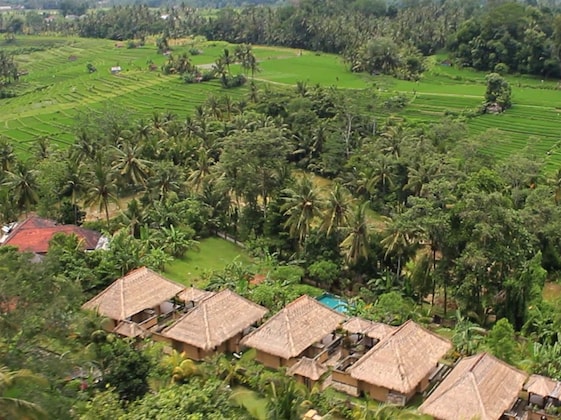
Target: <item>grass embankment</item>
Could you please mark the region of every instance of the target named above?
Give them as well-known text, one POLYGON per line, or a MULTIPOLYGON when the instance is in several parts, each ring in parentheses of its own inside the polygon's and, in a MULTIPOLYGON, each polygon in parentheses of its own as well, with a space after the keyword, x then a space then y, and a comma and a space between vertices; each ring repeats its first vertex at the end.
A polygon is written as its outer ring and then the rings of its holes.
POLYGON ((226 240, 219 238, 212 237, 201 240, 199 246, 199 251, 191 250, 187 252, 183 258, 176 259, 166 267, 164 274, 166 277, 186 285, 191 286, 204 288, 204 281, 201 277, 203 274, 224 269, 229 264, 236 260, 245 263, 250 263, 251 259, 247 253, 240 247, 226 240))

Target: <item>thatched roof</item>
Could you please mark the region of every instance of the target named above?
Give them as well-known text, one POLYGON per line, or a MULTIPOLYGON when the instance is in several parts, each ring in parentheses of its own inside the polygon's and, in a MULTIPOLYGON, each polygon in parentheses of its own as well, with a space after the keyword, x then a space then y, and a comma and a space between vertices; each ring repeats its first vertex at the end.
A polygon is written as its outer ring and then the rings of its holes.
POLYGON ((257 349, 266 353, 287 359, 298 356, 307 348, 335 330, 345 319, 344 315, 329 308, 307 295, 303 295, 286 306, 255 331, 243 339, 241 345, 257 349))
POLYGON ((534 374, 530 376, 530 377, 524 387, 524 389, 531 393, 544 397, 551 397, 559 399, 561 391, 561 383, 550 378, 543 376, 534 374))
POLYGON ((380 340, 384 339, 387 336, 393 333, 397 327, 381 323, 376 322, 372 327, 366 334, 368 337, 380 340))
POLYGON ((209 291, 201 290, 193 287, 189 287, 184 290, 176 296, 181 300, 185 302, 198 302, 204 299, 213 295, 214 293, 209 291))
POLYGON ((343 323, 341 326, 342 329, 351 333, 365 334, 372 328, 375 323, 371 321, 358 317, 352 317, 343 323))
POLYGON ((128 337, 146 337, 147 331, 136 323, 128 320, 125 320, 120 322, 114 329, 113 332, 120 335, 128 337))
POLYGON ((319 380, 322 375, 327 372, 327 369, 315 360, 307 357, 302 357, 298 362, 289 369, 287 373, 290 375, 297 375, 308 378, 315 381, 319 380))
POLYGON ((442 382, 418 409, 422 412, 442 420, 468 420, 476 418, 482 420, 495 420, 500 418, 505 410, 510 409, 516 400, 527 375, 505 363, 486 353, 476 355, 462 359, 442 382))
POLYGON ((162 332, 163 335, 177 341, 186 343, 204 350, 210 350, 218 346, 258 321, 267 313, 267 309, 244 298, 229 290, 224 290, 203 300, 192 310, 183 316, 174 324, 162 332))
POLYGON ((449 341, 425 329, 412 321, 408 321, 382 340, 349 369, 351 376, 358 380, 406 394, 410 393, 435 366, 440 358, 444 356, 452 346, 449 341))
POLYGON ((124 320, 148 308, 153 308, 173 297, 183 290, 184 287, 161 276, 157 273, 145 267, 142 267, 132 271, 123 277, 118 279, 104 290, 82 306, 83 309, 96 310, 102 315, 117 320, 124 320))

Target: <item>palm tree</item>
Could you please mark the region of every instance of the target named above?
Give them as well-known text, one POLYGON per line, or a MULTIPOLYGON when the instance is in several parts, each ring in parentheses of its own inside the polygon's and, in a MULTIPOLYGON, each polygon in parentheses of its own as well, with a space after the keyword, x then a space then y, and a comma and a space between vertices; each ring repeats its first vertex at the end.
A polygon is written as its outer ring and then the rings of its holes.
POLYGON ((282 380, 270 382, 268 392, 268 419, 273 420, 300 420, 302 417, 302 410, 306 402, 307 392, 307 388, 303 385, 298 383, 291 378, 282 378, 282 380))
POLYGON ((156 163, 153 171, 154 175, 150 178, 150 186, 151 194, 156 197, 159 201, 163 201, 171 192, 180 192, 184 180, 183 175, 179 170, 179 168, 170 162, 164 161, 156 163))
POLYGON ((140 157, 143 155, 143 145, 140 143, 133 144, 129 141, 125 141, 118 147, 114 146, 112 147, 114 154, 112 170, 116 171, 129 185, 140 185, 144 186, 150 173, 150 162, 140 157))
POLYGON ((196 165, 196 169, 192 170, 188 178, 188 181, 192 186, 196 192, 199 192, 207 179, 211 173, 211 168, 214 164, 214 160, 211 155, 210 151, 202 147, 198 150, 196 165))
POLYGON ((457 351, 464 356, 469 356, 475 353, 480 345, 483 341, 486 330, 462 315, 459 309, 456 312, 456 324, 453 331, 452 341, 457 351))
POLYGON ((342 227, 347 226, 349 215, 349 208, 350 202, 348 193, 340 184, 336 183, 333 189, 332 189, 326 202, 326 209, 323 222, 320 228, 329 236, 334 231, 342 227))
POLYGON ((10 170, 16 161, 16 157, 11 142, 5 137, 0 137, 0 169, 4 172, 10 170))
POLYGON ((114 181, 115 177, 115 172, 110 168, 106 167, 101 159, 97 159, 89 174, 89 179, 87 183, 85 195, 84 205, 89 206, 95 205, 99 206, 99 212, 105 211, 105 214, 107 223, 109 226, 109 203, 113 203, 118 204, 117 189, 116 185, 114 181))
POLYGON ((166 252, 176 258, 179 258, 183 256, 188 249, 197 248, 198 242, 191 238, 192 234, 184 230, 175 228, 172 224, 168 227, 163 227, 158 231, 161 235, 163 248, 166 252))
POLYGON ((6 177, 3 183, 4 186, 8 187, 12 199, 16 204, 19 210, 25 210, 26 215, 32 206, 38 203, 39 199, 37 192, 38 187, 36 177, 37 171, 29 168, 24 163, 19 163, 13 170, 6 172, 6 177))
POLYGON ((38 419, 47 417, 43 409, 36 404, 22 399, 9 397, 5 396, 8 390, 18 382, 24 380, 29 380, 42 385, 46 383, 45 379, 32 373, 28 370, 10 371, 6 366, 0 366, 0 415, 2 419, 38 419))
POLYGON ((371 177, 367 181, 366 186, 369 193, 373 194, 380 186, 383 194, 387 192, 388 188, 394 184, 394 175, 395 163, 394 159, 385 155, 382 155, 373 162, 371 177))
POLYGON ((318 192, 311 178, 306 175, 300 180, 296 182, 293 189, 288 189, 284 190, 284 204, 281 209, 284 215, 289 217, 285 223, 285 227, 288 227, 290 236, 297 239, 299 246, 303 245, 309 233, 314 219, 321 216, 321 212, 324 206, 324 202, 320 197, 318 192))
POLYGON ((385 237, 382 239, 381 244, 386 251, 384 257, 387 258, 392 254, 397 256, 397 260, 396 278, 399 283, 402 267, 403 259, 409 250, 411 243, 411 232, 408 226, 395 216, 394 220, 390 219, 385 232, 385 237))
POLYGON ((367 201, 361 205, 357 206, 349 221, 349 231, 347 235, 340 245, 345 257, 347 264, 354 265, 362 259, 368 259, 370 229, 366 217, 367 201))

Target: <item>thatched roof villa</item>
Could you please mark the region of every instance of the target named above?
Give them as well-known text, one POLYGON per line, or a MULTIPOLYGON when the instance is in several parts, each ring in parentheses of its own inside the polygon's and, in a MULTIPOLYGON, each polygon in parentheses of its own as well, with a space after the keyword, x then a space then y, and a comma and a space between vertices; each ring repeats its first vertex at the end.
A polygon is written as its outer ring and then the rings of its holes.
POLYGON ((439 361, 453 346, 449 341, 429 331, 412 321, 408 321, 383 339, 348 369, 349 375, 357 381, 357 388, 376 400, 400 405, 404 405, 415 393, 424 391, 429 383, 429 378, 436 369, 439 361))
POLYGON ((242 340, 241 345, 248 347, 255 348, 257 352, 256 359, 268 367, 275 368, 294 365, 300 357, 305 356, 312 358, 325 351, 334 340, 334 332, 345 319, 344 315, 329 308, 307 295, 303 295, 292 302, 272 317, 259 328, 242 340))
POLYGON ((143 267, 132 271, 115 281, 103 291, 87 302, 82 307, 83 309, 97 311, 100 315, 109 318, 113 321, 111 328, 115 328, 119 322, 127 320, 148 328, 156 323, 158 315, 166 314, 173 310, 173 306, 169 301, 184 289, 183 285, 178 284, 163 277, 149 268, 143 267))
POLYGON ((294 376, 297 381, 304 384, 310 389, 318 382, 325 373, 327 373, 328 369, 316 360, 306 357, 302 357, 298 362, 288 369, 287 374, 294 376))
POLYGON ((482 353, 477 355, 465 358, 459 361, 451 372, 424 402, 419 408, 420 411, 441 420, 470 420, 476 418, 480 420, 496 420, 502 418, 504 412, 512 407, 527 377, 525 373, 486 353, 482 353))
POLYGON ((530 405, 532 409, 529 416, 529 420, 538 419, 546 412, 544 410, 550 406, 561 407, 561 382, 555 380, 541 375, 534 374, 530 376, 523 388, 528 393, 527 397, 527 401, 530 405))
POLYGON ((162 331, 161 335, 171 341, 173 347, 180 352, 185 352, 188 357, 194 360, 201 360, 217 352, 239 352, 239 342, 252 326, 261 320, 269 310, 244 298, 229 290, 224 290, 218 293, 209 296, 198 302, 192 310, 188 312, 168 328, 162 331))

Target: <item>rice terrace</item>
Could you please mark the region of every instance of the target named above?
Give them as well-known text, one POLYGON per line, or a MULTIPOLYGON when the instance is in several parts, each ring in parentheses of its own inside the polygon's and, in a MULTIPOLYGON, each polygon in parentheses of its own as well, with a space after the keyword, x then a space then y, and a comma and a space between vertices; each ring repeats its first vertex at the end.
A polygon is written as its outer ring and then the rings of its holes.
MULTIPOLYGON (((177 77, 161 75, 159 70, 167 57, 158 53, 153 41, 139 48, 129 49, 122 43, 109 40, 53 36, 19 36, 14 43, 0 42, 1 48, 14 51, 16 60, 25 73, 17 87, 18 97, 2 100, 0 116, 0 134, 16 141, 16 149, 20 155, 26 155, 30 143, 40 137, 49 137, 52 143, 65 148, 75 140, 72 126, 78 113, 100 112, 108 107, 117 105, 139 117, 148 118, 156 112, 170 112, 182 117, 190 114, 210 96, 228 95, 235 99, 241 99, 248 94, 248 87, 224 91, 216 81, 198 84, 186 84, 177 77), (99 71, 88 73, 86 68, 89 62, 99 71), (121 68, 117 75, 111 73, 111 67, 121 68)), ((311 85, 365 91, 360 100, 378 115, 396 115, 412 121, 436 121, 447 115, 464 116, 472 134, 483 134, 486 130, 494 129, 484 147, 486 152, 501 158, 526 149, 546 162, 546 168, 553 169, 561 165, 560 135, 561 117, 561 87, 558 81, 529 76, 506 76, 512 87, 513 107, 508 112, 497 115, 477 115, 474 111, 481 107, 485 86, 485 73, 467 69, 457 69, 447 64, 445 53, 428 57, 428 69, 419 81, 398 80, 388 76, 350 73, 340 57, 335 55, 278 47, 253 46, 253 50, 259 62, 260 70, 255 77, 258 85, 274 87, 280 85, 290 86, 302 82, 311 85), (409 102, 403 109, 390 112, 377 105, 383 98, 404 94, 409 102)), ((195 38, 175 42, 174 55, 196 48, 202 53, 190 57, 195 65, 210 66, 225 47, 233 46, 225 42, 211 42, 195 38)))

